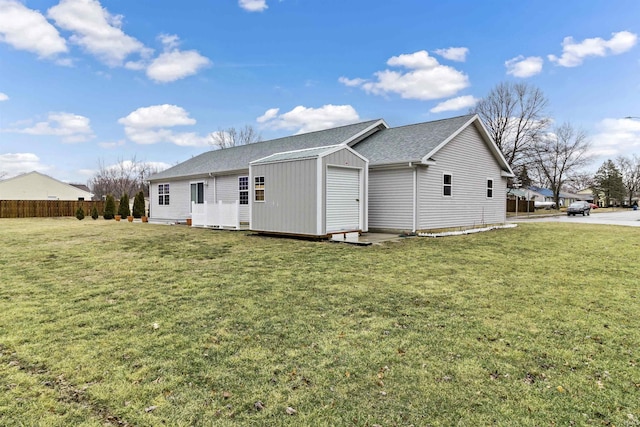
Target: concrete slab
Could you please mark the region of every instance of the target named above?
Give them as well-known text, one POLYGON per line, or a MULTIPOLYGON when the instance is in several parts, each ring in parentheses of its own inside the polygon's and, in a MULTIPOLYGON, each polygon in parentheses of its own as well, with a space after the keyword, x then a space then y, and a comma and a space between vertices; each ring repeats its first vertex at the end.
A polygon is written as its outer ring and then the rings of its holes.
POLYGON ((372 244, 380 244, 386 242, 397 242, 405 238, 397 234, 389 233, 365 233, 360 235, 358 239, 359 242, 367 243, 372 244))

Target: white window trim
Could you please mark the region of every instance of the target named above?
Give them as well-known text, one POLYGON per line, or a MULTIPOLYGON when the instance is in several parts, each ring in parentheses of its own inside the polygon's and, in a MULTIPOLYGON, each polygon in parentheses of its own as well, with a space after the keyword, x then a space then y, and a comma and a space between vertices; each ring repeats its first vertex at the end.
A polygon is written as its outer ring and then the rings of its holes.
POLYGON ((243 191, 246 191, 247 195, 247 201, 246 205, 250 205, 250 193, 251 193, 250 189, 251 177, 247 175, 240 175, 242 176, 238 176, 238 203, 239 205, 243 205, 241 202, 241 198, 240 196, 243 191), (240 190, 240 179, 242 178, 246 178, 247 180, 247 189, 245 190, 240 190))
POLYGON ((253 179, 253 187, 254 185, 253 192, 253 201, 256 203, 264 203, 266 200, 266 182, 265 177, 266 176, 263 175, 259 176, 254 176, 253 179), (258 189, 256 189, 256 184, 255 180, 258 178, 262 178, 263 182, 263 186, 262 190, 263 194, 263 200, 256 200, 256 191, 258 191, 258 189))
POLYGON ((494 198, 495 188, 495 179, 491 178, 486 178, 485 185, 485 198, 488 199, 492 199, 494 198), (491 189, 491 196, 488 196, 489 189, 491 189), (489 187, 489 180, 491 183, 491 187, 489 187))
POLYGON ((169 206, 171 201, 170 192, 170 183, 166 183, 158 184, 158 198, 156 199, 158 203, 158 206, 169 206), (163 203, 160 203, 160 188, 162 188, 162 191, 163 203), (165 196, 169 196, 169 203, 164 203, 165 197, 165 196), (169 186, 169 192, 165 194, 164 190, 166 186, 169 186))
POLYGON ((444 198, 453 198, 453 174, 451 173, 443 172, 442 174, 441 187, 441 197, 444 198), (450 194, 445 196, 444 191, 445 186, 451 187, 450 188, 450 194), (447 175, 451 177, 451 183, 449 184, 445 184, 445 176, 447 175))
POLYGON ((198 181, 190 181, 189 185, 189 189, 190 203, 191 201, 191 185, 196 185, 196 197, 197 199, 197 184, 201 183, 203 186, 203 198, 202 203, 198 203, 196 199, 196 205, 197 204, 205 204, 206 202, 206 183, 203 179, 198 181))

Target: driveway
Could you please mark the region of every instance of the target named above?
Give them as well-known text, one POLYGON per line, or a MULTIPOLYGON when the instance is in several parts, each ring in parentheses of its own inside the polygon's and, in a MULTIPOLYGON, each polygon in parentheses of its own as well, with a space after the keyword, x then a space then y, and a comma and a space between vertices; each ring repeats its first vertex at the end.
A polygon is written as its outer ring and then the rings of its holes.
POLYGON ((592 211, 590 216, 569 216, 565 214, 555 216, 537 217, 526 218, 526 214, 522 216, 508 218, 508 222, 520 222, 524 223, 529 222, 546 222, 569 223, 580 223, 595 224, 616 225, 640 227, 640 210, 634 211, 630 209, 620 209, 619 211, 598 213, 597 211, 592 211))

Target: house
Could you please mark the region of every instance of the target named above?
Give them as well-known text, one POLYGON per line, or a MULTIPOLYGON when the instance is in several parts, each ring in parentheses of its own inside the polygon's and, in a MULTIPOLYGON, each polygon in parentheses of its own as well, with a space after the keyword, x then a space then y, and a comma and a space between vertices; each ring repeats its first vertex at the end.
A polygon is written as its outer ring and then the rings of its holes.
POLYGON ((0 181, 0 200, 64 200, 68 201, 85 200, 90 201, 93 195, 86 187, 82 188, 57 180, 47 175, 34 171, 0 181))
MULTIPOLYGON (((555 200, 553 191, 550 189, 532 186, 526 190, 528 198, 535 200, 535 208, 555 208, 555 200)), ((559 194, 559 201, 560 207, 567 206, 576 201, 581 200, 585 200, 589 201, 589 197, 587 195, 579 193, 572 193, 561 191, 559 194)))
POLYGON ((506 221, 506 179, 514 174, 476 114, 394 128, 390 127, 381 119, 204 153, 150 177, 150 221, 181 222, 191 218, 206 226, 241 228, 278 232, 322 236, 342 231, 386 230, 410 232, 452 228, 468 228, 490 224, 500 224, 506 221), (280 215, 300 221, 300 229, 289 229, 292 220, 275 220, 280 215), (351 219, 342 222, 334 215, 351 215, 351 219), (267 164, 271 167, 272 178, 267 178, 267 164), (287 198, 283 193, 296 194, 287 198), (273 216, 273 221, 262 216, 273 216))

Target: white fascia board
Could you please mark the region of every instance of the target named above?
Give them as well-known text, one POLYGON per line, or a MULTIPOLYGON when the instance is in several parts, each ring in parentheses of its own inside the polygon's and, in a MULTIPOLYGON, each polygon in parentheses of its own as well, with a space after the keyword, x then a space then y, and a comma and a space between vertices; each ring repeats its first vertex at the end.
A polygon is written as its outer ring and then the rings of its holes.
POLYGON ((505 171, 513 175, 513 171, 510 167, 503 154, 495 142, 491 137, 488 131, 484 125, 482 121, 477 114, 473 117, 475 121, 477 118, 477 123, 480 127, 481 131, 480 132, 486 139, 489 143, 491 150, 498 159, 505 171))
POLYGON ((408 161, 389 163, 381 164, 369 165, 369 168, 374 170, 379 169, 393 169, 412 168, 419 164, 423 164, 421 160, 416 160, 414 161, 408 161))
MULTIPOLYGON (((276 160, 270 161, 268 158, 283 154, 298 153, 302 153, 306 151, 313 151, 318 150, 325 149, 329 150, 335 148, 337 149, 342 148, 342 144, 334 144, 334 145, 315 147, 295 150, 291 150, 274 153, 268 156, 249 162, 250 165, 261 163, 267 164, 268 163, 276 163, 281 162, 286 160, 276 160)), ((301 157, 289 160, 297 160, 315 158, 325 155, 323 151, 318 153, 314 154, 307 157, 301 157)))
POLYGON ((369 160, 365 157, 347 145, 339 145, 341 146, 336 146, 336 148, 326 152, 322 153, 321 157, 324 157, 330 154, 332 154, 342 149, 347 149, 348 151, 368 164, 369 160))
POLYGON ((464 124, 424 157, 422 158, 423 163, 427 164, 428 160, 432 156, 469 126, 475 123, 479 126, 478 130, 481 136, 488 145, 491 152, 493 153, 504 172, 513 175, 513 172, 507 162, 500 150, 491 137, 477 114, 475 114, 471 119, 464 124))
POLYGON ((461 126, 454 132, 430 152, 425 155, 420 161, 426 164, 429 159, 458 135, 471 124, 474 120, 479 119, 477 115, 474 115, 471 119, 461 126))

